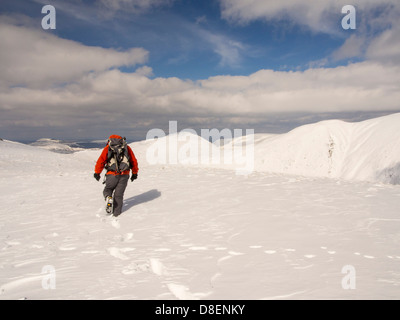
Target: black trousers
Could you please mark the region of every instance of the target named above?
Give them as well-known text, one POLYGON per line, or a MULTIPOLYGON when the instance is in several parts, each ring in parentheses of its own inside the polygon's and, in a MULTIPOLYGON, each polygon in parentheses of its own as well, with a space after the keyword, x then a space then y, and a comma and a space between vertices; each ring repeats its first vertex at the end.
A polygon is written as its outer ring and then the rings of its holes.
POLYGON ((123 201, 124 193, 129 179, 129 175, 106 175, 106 182, 103 194, 105 198, 109 197, 113 197, 113 215, 119 215, 122 213, 123 201))

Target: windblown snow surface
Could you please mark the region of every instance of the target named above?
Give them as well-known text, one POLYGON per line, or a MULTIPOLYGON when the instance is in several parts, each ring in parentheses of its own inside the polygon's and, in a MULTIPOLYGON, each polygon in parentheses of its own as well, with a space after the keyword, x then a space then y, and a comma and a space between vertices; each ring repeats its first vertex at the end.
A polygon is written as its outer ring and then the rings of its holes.
MULTIPOLYGON (((254 135, 255 172, 247 176, 238 175, 232 166, 148 164, 147 151, 156 141, 145 141, 131 144, 140 164, 139 179, 127 186, 124 213, 118 218, 105 217, 102 193, 103 185, 93 179, 93 168, 101 150, 87 150, 69 154, 58 154, 40 148, 7 141, 0 141, 0 184, 2 199, 0 218, 0 299, 333 299, 400 299, 400 113, 359 123, 330 121, 304 126, 282 135, 254 135)), ((252 137, 232 140, 232 145, 241 145, 252 137)))

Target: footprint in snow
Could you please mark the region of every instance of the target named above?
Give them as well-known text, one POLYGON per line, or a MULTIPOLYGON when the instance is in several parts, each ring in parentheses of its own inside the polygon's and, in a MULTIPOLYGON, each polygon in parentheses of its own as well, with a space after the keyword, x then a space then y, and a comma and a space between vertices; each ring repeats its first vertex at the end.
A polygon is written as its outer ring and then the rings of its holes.
POLYGON ((162 276, 168 274, 166 267, 165 267, 159 259, 151 258, 150 261, 150 268, 153 273, 159 276, 162 276))
POLYGON ((186 286, 181 285, 173 283, 168 283, 167 286, 169 290, 177 299, 182 300, 197 300, 196 296, 192 294, 186 286))
POLYGON ((129 241, 133 238, 133 233, 128 233, 124 235, 118 235, 114 236, 114 240, 116 241, 125 242, 131 242, 133 241, 129 241))
POLYGON ((111 224, 114 228, 119 229, 120 229, 120 224, 117 218, 113 217, 111 219, 111 224))
POLYGON ((96 254, 100 253, 100 251, 94 250, 84 250, 86 251, 81 251, 82 254, 96 254))
POLYGON ((134 262, 130 264, 123 269, 122 272, 124 275, 128 275, 135 274, 141 272, 146 272, 150 271, 150 266, 148 262, 139 264, 139 263, 134 262))
POLYGON ((195 247, 190 247, 189 250, 196 251, 203 251, 207 250, 207 247, 193 246, 195 247))
POLYGON ((108 248, 108 250, 107 250, 110 255, 121 260, 129 260, 129 257, 124 254, 126 252, 132 251, 136 249, 134 248, 122 248, 110 247, 112 248, 108 248))
POLYGON ((71 251, 76 250, 76 247, 74 247, 62 246, 58 248, 60 251, 71 251))
POLYGON ((7 241, 4 243, 8 244, 6 245, 10 247, 12 246, 16 246, 21 244, 20 242, 16 241, 7 241))
MULTIPOLYGON (((327 253, 331 255, 337 254, 336 253, 336 251, 332 250, 327 251, 327 253)), ((329 248, 325 247, 319 247, 323 250, 327 250, 329 248)))
POLYGON ((134 235, 133 233, 128 233, 124 235, 123 240, 124 242, 128 242, 128 241, 132 240, 132 239, 134 235))
POLYGON ((59 236, 59 234, 55 232, 52 233, 45 236, 43 237, 46 239, 55 238, 59 236))
POLYGON ((237 256, 244 255, 244 253, 233 251, 229 251, 228 253, 232 256, 237 256))
POLYGON ((158 252, 168 252, 172 250, 168 248, 158 248, 160 249, 156 249, 153 251, 158 252))
POLYGON ((361 253, 357 252, 355 252, 354 255, 361 256, 362 256, 367 259, 375 259, 375 257, 370 255, 362 255, 361 253))
POLYGON ((226 256, 222 257, 223 258, 218 259, 218 264, 219 264, 224 261, 227 260, 231 259, 236 256, 240 256, 245 254, 244 253, 233 251, 229 251, 228 254, 230 255, 226 256))
POLYGON ((392 259, 400 259, 400 256, 396 256, 388 255, 387 258, 392 259))

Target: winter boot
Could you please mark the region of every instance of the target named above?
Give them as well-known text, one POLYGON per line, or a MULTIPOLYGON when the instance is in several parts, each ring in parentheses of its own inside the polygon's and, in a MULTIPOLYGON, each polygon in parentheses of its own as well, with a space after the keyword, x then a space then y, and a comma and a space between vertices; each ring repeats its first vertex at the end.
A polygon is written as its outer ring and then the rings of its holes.
POLYGON ((108 215, 109 213, 109 215, 113 213, 113 198, 109 196, 105 198, 106 204, 106 211, 108 215))

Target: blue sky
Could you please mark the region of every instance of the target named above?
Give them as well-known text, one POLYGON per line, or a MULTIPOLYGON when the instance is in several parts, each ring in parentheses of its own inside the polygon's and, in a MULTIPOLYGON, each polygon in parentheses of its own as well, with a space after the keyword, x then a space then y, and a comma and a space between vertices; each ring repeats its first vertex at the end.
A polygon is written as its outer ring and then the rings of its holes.
POLYGON ((356 120, 399 111, 400 106, 395 103, 400 51, 398 43, 399 17, 399 3, 394 0, 353 0, 357 13, 357 30, 342 30, 341 21, 344 15, 341 10, 346 1, 336 0, 317 1, 237 0, 56 0, 1 0, 0 14, 4 56, 0 81, 0 111, 3 115, 0 125, 0 136, 9 138, 18 132, 18 140, 28 136, 38 138, 45 136, 98 138, 101 134, 101 124, 111 126, 107 111, 112 103, 115 122, 132 137, 144 136, 147 130, 156 127, 168 127, 168 120, 181 120, 182 126, 199 127, 229 127, 254 128, 260 132, 284 132, 300 124, 331 118, 356 120), (42 8, 46 3, 56 7, 57 30, 41 30, 42 8), (128 113, 135 123, 126 121, 128 113), (93 114, 97 116, 98 126, 93 119, 93 114))
POLYGON ((216 75, 248 75, 261 69, 290 70, 305 69, 310 61, 322 59, 342 44, 348 35, 340 27, 341 12, 332 12, 332 18, 338 21, 334 34, 319 33, 303 28, 297 28, 284 22, 279 23, 260 21, 255 21, 245 24, 237 24, 221 18, 219 1, 179 0, 170 5, 154 8, 142 13, 118 12, 111 17, 100 22, 92 18, 87 21, 78 21, 72 15, 59 16, 59 27, 57 33, 62 37, 75 40, 89 45, 127 49, 133 47, 142 47, 150 52, 148 65, 152 66, 155 76, 194 79, 203 79, 216 75), (214 41, 219 42, 220 48, 214 41), (209 37, 216 36, 215 40, 209 37))
MULTIPOLYGON (((40 12, 44 4, 53 4, 57 10, 57 29, 51 32, 63 38, 77 41, 89 46, 98 46, 106 48, 128 49, 134 47, 142 47, 150 52, 148 64, 153 70, 154 76, 165 77, 177 77, 195 80, 217 75, 248 75, 262 69, 287 70, 297 70, 307 68, 310 61, 316 61, 324 58, 340 46, 352 31, 341 30, 340 22, 342 17, 340 5, 330 18, 337 21, 330 34, 317 32, 306 28, 301 28, 286 21, 254 21, 244 24, 232 22, 222 18, 220 3, 214 0, 177 0, 168 5, 154 7, 147 10, 135 12, 118 11, 104 17, 101 9, 96 8, 95 1, 41 1, 7 0, 2 5, 4 12, 24 14, 40 21, 44 15, 40 12), (213 35, 217 39, 210 39, 213 35)), ((122 71, 129 72, 130 68, 121 68, 122 71)))

